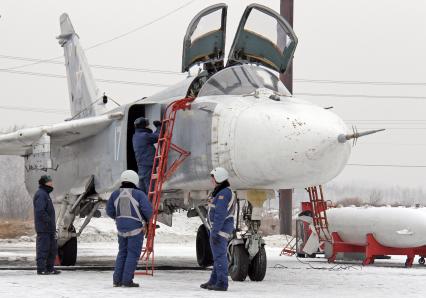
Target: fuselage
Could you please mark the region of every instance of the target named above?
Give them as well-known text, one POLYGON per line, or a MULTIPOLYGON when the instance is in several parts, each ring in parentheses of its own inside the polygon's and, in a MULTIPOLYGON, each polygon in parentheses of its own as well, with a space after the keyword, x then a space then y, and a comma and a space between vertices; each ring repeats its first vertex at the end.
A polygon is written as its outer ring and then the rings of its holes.
MULTIPOLYGON (((324 183, 332 179, 342 171, 350 155, 351 148, 348 143, 338 143, 338 136, 348 132, 345 123, 334 113, 323 108, 290 96, 284 87, 272 73, 252 64, 227 68, 210 77, 200 90, 190 110, 179 111, 175 125, 173 142, 191 152, 190 156, 166 184, 164 190, 182 190, 186 192, 211 189, 210 170, 217 166, 225 167, 230 173, 230 181, 235 189, 269 189, 305 187, 324 183), (246 79, 235 86, 232 82, 231 75, 246 79), (218 82, 224 85, 218 88, 218 82)), ((190 78, 180 84, 151 97, 119 108, 109 112, 123 112, 123 117, 115 121, 99 134, 63 147, 52 144, 52 159, 55 170, 49 171, 55 182, 55 197, 60 198, 69 193, 76 195, 82 193, 85 183, 94 174, 96 192, 100 194, 107 193, 116 185, 121 172, 127 169, 137 169, 133 154, 131 139, 134 131, 133 122, 137 117, 144 116, 154 120, 159 119, 166 105, 174 100, 187 96, 192 83, 197 78, 190 78)), ((35 192, 37 181, 42 171, 27 171, 26 176, 27 188, 31 194, 35 192)))

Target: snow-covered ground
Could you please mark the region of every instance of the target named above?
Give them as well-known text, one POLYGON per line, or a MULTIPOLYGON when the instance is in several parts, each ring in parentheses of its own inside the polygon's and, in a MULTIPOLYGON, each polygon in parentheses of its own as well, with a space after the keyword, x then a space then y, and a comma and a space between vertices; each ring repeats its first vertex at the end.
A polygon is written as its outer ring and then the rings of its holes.
MULTIPOLYGON (((60 276, 37 276, 34 271, 22 271, 8 270, 0 271, 0 297, 150 297, 216 297, 220 295, 224 297, 376 297, 424 297, 424 282, 426 275, 426 267, 415 264, 413 268, 404 268, 404 257, 394 257, 390 260, 377 260, 374 266, 362 267, 357 264, 328 264, 323 258, 298 260, 294 257, 278 256, 285 241, 282 236, 272 236, 266 238, 267 244, 268 266, 265 280, 261 282, 230 282, 229 292, 223 294, 213 293, 199 288, 199 284, 208 280, 210 270, 186 270, 156 271, 154 277, 136 276, 135 281, 141 283, 141 289, 112 288, 112 271, 64 271, 60 276)), ((181 214, 174 219, 176 228, 160 227, 156 241, 156 260, 163 265, 196 267, 195 250, 195 232, 200 223, 199 219, 187 219, 181 214)), ((112 220, 100 218, 93 221, 79 242, 79 254, 78 261, 83 263, 112 264, 117 250, 114 226, 112 220)), ((33 237, 25 237, 20 240, 0 241, 0 263, 33 265, 35 255, 33 237)))
MULTIPOLYGON (((378 265, 366 267, 327 264, 324 260, 320 259, 311 260, 309 265, 300 263, 295 257, 279 257, 279 248, 268 248, 267 252, 269 257, 268 267, 265 280, 261 282, 236 282, 230 281, 229 290, 223 297, 351 297, 424 297, 424 282, 426 274, 425 268, 417 265, 410 269, 402 268, 402 259, 390 262, 377 261, 378 265)), ((156 271, 154 277, 142 276, 135 277, 135 281, 141 283, 142 288, 134 289, 112 288, 112 272, 106 271, 97 272, 89 271, 67 271, 58 276, 38 276, 32 271, 0 271, 0 297, 138 297, 217 297, 219 293, 213 293, 199 288, 199 284, 205 282, 209 276, 209 271, 189 270, 178 270, 174 271, 156 271)), ((167 246, 157 251, 158 257, 169 256, 177 262, 190 258, 194 248, 187 246, 167 246)), ((101 250, 113 255, 114 250, 107 251, 104 246, 101 250)))

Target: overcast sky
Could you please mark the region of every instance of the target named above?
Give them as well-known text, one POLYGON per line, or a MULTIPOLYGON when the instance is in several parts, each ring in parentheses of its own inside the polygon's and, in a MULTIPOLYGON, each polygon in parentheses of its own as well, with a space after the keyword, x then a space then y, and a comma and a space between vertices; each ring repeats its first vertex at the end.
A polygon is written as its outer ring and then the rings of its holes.
MULTIPOLYGON (((426 1, 418 0, 295 0, 295 20, 294 29, 300 41, 294 59, 295 95, 323 106, 333 106, 335 112, 351 125, 355 125, 360 129, 387 128, 386 132, 360 139, 352 154, 350 164, 385 164, 426 166, 426 32, 426 1), (399 82, 391 85, 306 83, 299 80, 399 82), (416 86, 399 83, 425 83, 416 86), (345 97, 359 94, 371 97, 345 97)), ((4 56, 47 59, 63 55, 62 49, 55 39, 59 32, 59 15, 65 11, 69 14, 84 47, 89 47, 149 23, 181 6, 186 6, 165 18, 123 37, 86 51, 90 64, 163 70, 179 72, 181 65, 182 40, 187 26, 194 14, 203 8, 218 1, 204 0, 143 1, 61 0, 28 1, 0 0, 0 69, 12 68, 30 63, 25 61, 13 60, 4 56)), ((59 122, 67 117, 69 108, 66 80, 62 78, 50 78, 0 72, 0 130, 16 125, 31 126, 59 122), (15 110, 25 108, 32 111, 15 110)), ((403 187, 424 187, 426 168, 357 167, 349 165, 335 181, 373 185, 399 185, 403 187)), ((185 76, 98 69, 93 69, 95 78, 170 85, 177 82, 185 76)), ((120 103, 126 103, 162 90, 158 87, 98 83, 99 88, 120 103)), ((244 7, 254 1, 233 0, 228 2, 228 23, 227 42, 228 50, 244 7)), ((14 69, 20 71, 65 75, 65 67, 60 64, 39 63, 35 65, 14 69)), ((279 11, 279 0, 261 1, 256 1, 279 11)))

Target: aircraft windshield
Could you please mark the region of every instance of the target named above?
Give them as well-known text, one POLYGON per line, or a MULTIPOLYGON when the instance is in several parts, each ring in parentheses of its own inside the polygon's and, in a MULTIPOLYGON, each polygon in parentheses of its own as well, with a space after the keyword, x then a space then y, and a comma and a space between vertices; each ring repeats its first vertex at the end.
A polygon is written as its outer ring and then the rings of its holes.
POLYGON ((252 93, 259 88, 266 88, 274 91, 280 94, 289 94, 287 90, 278 78, 278 77, 268 70, 254 65, 236 65, 238 66, 229 67, 217 73, 207 80, 199 92, 198 96, 227 95, 244 95, 252 93))

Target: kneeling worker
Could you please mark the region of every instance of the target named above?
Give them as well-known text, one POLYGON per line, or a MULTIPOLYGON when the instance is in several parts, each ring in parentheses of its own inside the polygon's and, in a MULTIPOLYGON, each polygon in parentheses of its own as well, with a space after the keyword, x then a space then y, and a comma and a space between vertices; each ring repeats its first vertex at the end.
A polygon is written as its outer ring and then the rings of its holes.
POLYGON ((158 141, 159 136, 161 128, 161 121, 154 121, 153 123, 157 130, 154 133, 149 127, 149 119, 141 117, 134 121, 135 131, 132 140, 133 147, 138 168, 139 182, 139 188, 148 195, 150 181, 154 158, 156 150, 155 145, 158 141))
POLYGON ((211 173, 212 179, 215 185, 214 191, 213 191, 209 200, 208 209, 208 221, 211 228, 210 233, 210 243, 214 261, 212 273, 208 282, 200 285, 201 288, 218 291, 227 291, 228 287, 228 269, 227 250, 228 242, 231 238, 234 228, 234 220, 233 216, 235 211, 235 198, 228 182, 229 175, 225 168, 217 167, 211 173))
POLYGON ((139 287, 139 284, 133 282, 133 278, 141 252, 142 248, 144 234, 142 229, 144 224, 146 225, 152 215, 152 207, 146 195, 136 187, 139 181, 138 173, 130 170, 126 170, 120 175, 121 187, 112 193, 107 203, 106 212, 111 218, 115 219, 118 232, 119 251, 116 260, 115 268, 113 276, 113 286, 116 287, 122 286, 127 287, 139 287))

